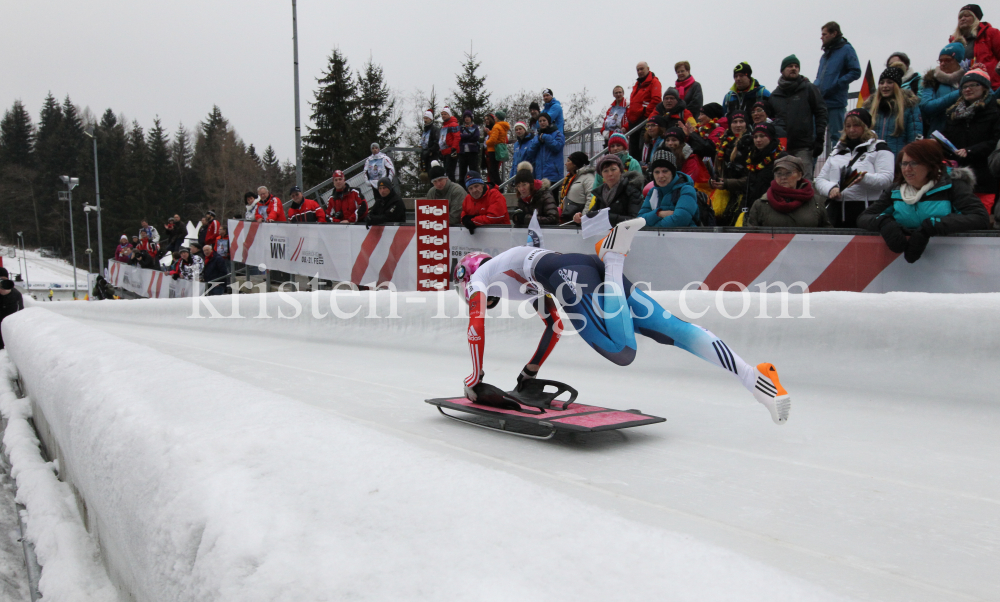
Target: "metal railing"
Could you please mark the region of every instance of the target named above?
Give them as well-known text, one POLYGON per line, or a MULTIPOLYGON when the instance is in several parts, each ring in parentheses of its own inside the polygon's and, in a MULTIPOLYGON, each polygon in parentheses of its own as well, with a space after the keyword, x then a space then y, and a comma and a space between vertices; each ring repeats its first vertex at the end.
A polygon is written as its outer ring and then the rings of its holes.
MULTIPOLYGON (((633 128, 626 133, 626 138, 630 138, 633 134, 643 128, 648 120, 648 118, 643 120, 633 128)), ((592 156, 588 156, 588 159, 592 162, 596 159, 608 153, 608 149, 605 148, 592 156)), ((546 192, 550 191, 562 185, 565 180, 565 177, 550 185, 546 192)))
MULTIPOLYGON (((331 177, 303 192, 303 196, 308 198, 309 196, 327 188, 332 187, 334 181, 331 177)), ((419 152, 422 150, 417 147, 398 147, 394 146, 382 150, 386 153, 401 152, 419 152)), ((363 184, 367 183, 362 174, 358 174, 348 179, 348 185, 360 188, 363 184)), ((368 157, 342 170, 346 177, 349 173, 362 168, 368 157)), ((368 190, 362 189, 362 192, 370 202, 374 199, 372 190, 372 198, 368 198, 368 190)), ((286 209, 291 203, 290 201, 285 204, 286 209)), ((395 177, 398 181, 398 170, 395 177)))
MULTIPOLYGON (((592 132, 595 127, 601 120, 596 120, 593 122, 576 132, 564 141, 564 147, 572 142, 576 139, 584 135, 592 132)), ((516 165, 511 165, 511 171, 514 175, 505 180, 498 186, 501 190, 511 183, 516 175, 516 165)), ((591 148, 593 148, 593 138, 591 141, 591 148)))

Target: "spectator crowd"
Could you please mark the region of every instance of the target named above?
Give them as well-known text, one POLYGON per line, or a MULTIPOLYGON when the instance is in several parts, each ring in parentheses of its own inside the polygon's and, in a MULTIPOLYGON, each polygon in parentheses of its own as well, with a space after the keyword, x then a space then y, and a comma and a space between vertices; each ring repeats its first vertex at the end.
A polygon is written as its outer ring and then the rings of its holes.
MULTIPOLYGON (((861 61, 836 21, 820 27, 822 50, 815 79, 804 76, 797 55, 788 56, 766 77, 745 61, 732 68, 732 87, 710 99, 687 60, 674 63, 675 82, 665 87, 648 62, 637 62, 635 83, 612 88, 612 99, 599 128, 605 148, 593 158, 582 152, 566 153, 565 117, 552 89, 542 89, 542 102, 529 105, 530 119, 511 124, 501 109, 483 116, 481 126, 472 112, 444 107, 438 115, 426 110, 420 146, 420 177, 430 185, 425 198, 449 200, 451 225, 474 231, 481 226, 500 224, 525 226, 536 213, 539 224, 575 226, 606 211, 611 224, 641 216, 650 228, 733 227, 864 228, 881 234, 889 248, 916 262, 931 236, 994 227, 1000 208, 995 203, 1000 173, 1000 32, 985 21, 980 5, 968 4, 960 8, 953 33, 942 40, 937 65, 920 75, 904 51, 894 52, 856 107, 848 110, 850 85, 862 78, 861 61), (513 177, 501 182, 506 162, 513 177)), ((407 221, 406 208, 398 190, 396 166, 375 141, 361 171, 375 197, 371 204, 340 170, 332 172, 333 190, 324 202, 306 198, 298 187, 291 188, 287 204, 264 187, 246 194, 244 219, 252 221, 380 225, 407 221)), ((153 269, 165 262, 172 277, 211 282, 227 276, 228 235, 210 210, 202 219, 198 242, 188 242, 178 216, 167 221, 164 239, 144 221, 138 235, 122 238, 115 259, 153 269)))

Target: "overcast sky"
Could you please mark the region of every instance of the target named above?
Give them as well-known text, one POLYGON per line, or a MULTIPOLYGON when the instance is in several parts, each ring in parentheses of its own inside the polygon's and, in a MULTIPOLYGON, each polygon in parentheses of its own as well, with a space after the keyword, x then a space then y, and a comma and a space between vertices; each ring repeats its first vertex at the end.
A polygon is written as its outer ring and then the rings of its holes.
MULTIPOLYGON (((455 74, 472 42, 489 90, 498 97, 523 89, 550 87, 563 102, 586 85, 603 108, 610 104, 613 85, 632 86, 636 61, 646 60, 666 86, 674 82, 673 63, 687 59, 709 102, 719 102, 731 83, 732 66, 746 59, 762 83, 773 90, 782 57, 796 53, 808 78, 814 79, 821 53, 820 27, 829 20, 838 21, 864 64, 871 59, 876 79, 891 51, 906 51, 921 74, 933 64, 955 26, 960 3, 844 0, 828 3, 780 0, 756 3, 743 1, 657 2, 571 1, 483 3, 418 0, 338 1, 298 0, 298 21, 303 135, 316 82, 325 67, 332 48, 339 47, 355 70, 371 57, 384 68, 388 84, 403 95, 435 86, 440 99, 454 88, 455 74)), ((68 93, 75 104, 99 114, 109 107, 148 128, 157 114, 171 133, 182 122, 191 129, 217 104, 243 139, 261 150, 271 143, 281 158, 294 160, 293 60, 291 2, 275 0, 169 0, 161 3, 127 0, 0 0, 0 21, 5 22, 4 55, 0 69, 0 103, 8 109, 16 98, 23 101, 35 120, 49 90, 61 101, 68 93)))

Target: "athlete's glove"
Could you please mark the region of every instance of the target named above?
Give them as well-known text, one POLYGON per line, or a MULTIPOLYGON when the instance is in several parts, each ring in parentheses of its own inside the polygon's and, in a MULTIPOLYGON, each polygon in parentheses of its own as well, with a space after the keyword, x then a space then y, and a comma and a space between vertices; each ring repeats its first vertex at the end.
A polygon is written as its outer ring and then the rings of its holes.
POLYGON ((474 234, 474 232, 477 226, 473 221, 472 216, 467 215, 462 218, 462 224, 468 229, 470 234, 474 234))
POLYGON ((915 263, 922 255, 929 241, 929 238, 936 234, 933 226, 929 220, 924 220, 920 228, 913 232, 909 239, 904 256, 905 260, 909 263, 915 263))
POLYGON ((879 232, 887 244, 888 248, 894 253, 902 253, 907 250, 908 246, 905 234, 902 228, 896 220, 888 216, 882 215, 878 219, 879 232))

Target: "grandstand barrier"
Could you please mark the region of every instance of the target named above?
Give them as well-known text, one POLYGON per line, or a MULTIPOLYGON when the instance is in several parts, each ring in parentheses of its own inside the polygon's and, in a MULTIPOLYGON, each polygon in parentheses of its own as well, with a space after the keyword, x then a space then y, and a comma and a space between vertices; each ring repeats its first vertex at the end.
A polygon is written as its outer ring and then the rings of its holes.
MULTIPOLYGON (((967 293, 1000 292, 1000 237, 990 235, 933 237, 923 257, 913 265, 888 250, 880 236, 858 230, 736 231, 719 232, 704 230, 655 230, 638 232, 624 272, 633 281, 647 283, 654 290, 735 290, 788 286, 792 292, 813 291, 967 293)), ((416 291, 418 286, 416 229, 414 225, 374 226, 368 229, 356 225, 260 223, 230 220, 231 258, 235 262, 307 277, 366 286, 391 285, 398 291, 416 291)), ((484 226, 471 236, 465 228, 447 228, 451 268, 465 253, 480 251, 495 254, 527 242, 527 229, 504 226, 484 226)), ((565 253, 593 253, 597 239, 583 239, 577 228, 553 227, 542 229, 543 247, 565 253)))
POLYGON ((112 260, 108 260, 108 282, 113 286, 143 298, 178 298, 200 296, 205 293, 205 283, 181 279, 173 280, 169 274, 165 272, 141 268, 112 260))

